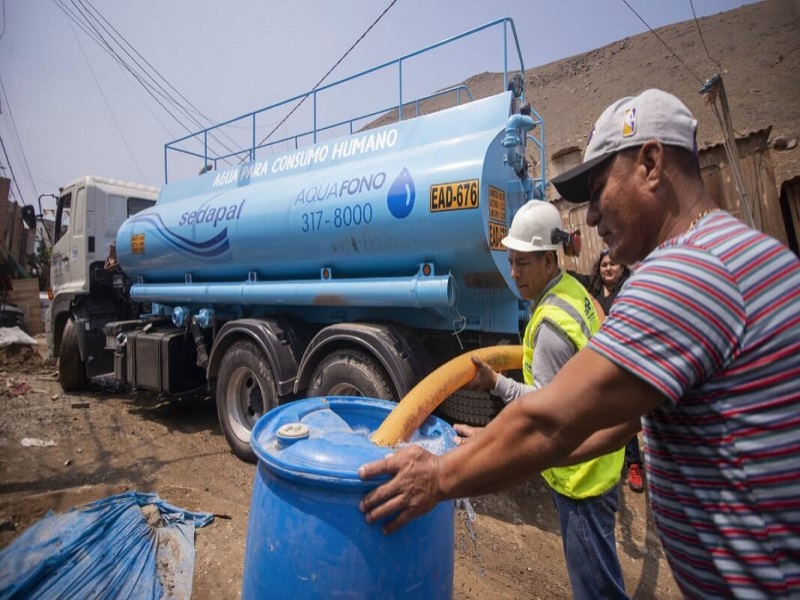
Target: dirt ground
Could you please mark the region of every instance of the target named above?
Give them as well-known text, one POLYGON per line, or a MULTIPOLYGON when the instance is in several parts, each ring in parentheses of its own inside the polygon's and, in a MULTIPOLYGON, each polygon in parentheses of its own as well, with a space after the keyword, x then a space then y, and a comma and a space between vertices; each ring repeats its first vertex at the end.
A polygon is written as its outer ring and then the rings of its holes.
MULTIPOLYGON (((98 380, 85 395, 64 394, 59 387, 54 366, 45 359, 45 342, 40 335, 38 348, 14 346, 0 351, 0 547, 5 547, 50 510, 57 512, 123 491, 155 492, 178 507, 215 513, 214 523, 197 531, 193 597, 199 600, 240 597, 248 515, 255 468, 231 455, 217 422, 215 406, 211 399, 161 400, 150 394, 118 388, 110 381, 98 380), (53 447, 23 447, 20 442, 26 437, 55 442, 53 447)), ((543 482, 538 479, 503 493, 471 499, 477 518, 467 526, 467 511, 456 510, 454 599, 570 598, 570 590, 559 538, 555 512, 543 482)), ((624 488, 620 490, 617 542, 628 591, 634 598, 680 598, 655 532, 646 497, 624 488)))

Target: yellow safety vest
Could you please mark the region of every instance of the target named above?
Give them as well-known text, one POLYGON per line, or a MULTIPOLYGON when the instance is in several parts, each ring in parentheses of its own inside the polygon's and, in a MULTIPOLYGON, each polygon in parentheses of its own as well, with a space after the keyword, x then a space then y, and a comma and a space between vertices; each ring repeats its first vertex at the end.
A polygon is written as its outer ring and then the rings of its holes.
MULTIPOLYGON (((560 280, 537 303, 526 329, 523 342, 523 373, 525 385, 533 386, 533 344, 536 331, 542 322, 547 321, 564 332, 580 351, 600 328, 600 321, 589 293, 576 279, 563 272, 560 280)), ((576 465, 552 468, 542 472, 543 479, 557 492, 574 500, 600 496, 618 483, 624 459, 624 448, 576 465)))

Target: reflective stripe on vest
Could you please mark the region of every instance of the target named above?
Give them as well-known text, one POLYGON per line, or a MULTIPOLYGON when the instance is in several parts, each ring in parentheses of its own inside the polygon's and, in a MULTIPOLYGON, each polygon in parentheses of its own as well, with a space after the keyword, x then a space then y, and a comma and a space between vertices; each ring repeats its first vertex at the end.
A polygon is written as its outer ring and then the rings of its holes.
MULTIPOLYGON (((600 322, 589 294, 579 282, 568 274, 562 273, 561 278, 536 305, 526 329, 523 344, 523 375, 526 385, 533 386, 533 349, 537 330, 545 320, 565 333, 579 351, 585 346, 591 336, 599 330, 600 322)), ((618 483, 624 459, 624 447, 617 451, 576 465, 550 468, 541 474, 550 487, 562 495, 575 499, 594 497, 601 495, 618 483)))

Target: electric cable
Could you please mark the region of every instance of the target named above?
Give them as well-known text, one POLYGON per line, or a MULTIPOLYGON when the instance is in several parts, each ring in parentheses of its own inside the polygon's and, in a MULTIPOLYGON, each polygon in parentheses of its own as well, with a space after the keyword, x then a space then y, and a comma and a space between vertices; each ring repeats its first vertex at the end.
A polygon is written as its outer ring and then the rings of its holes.
POLYGON ((2 135, 0 135, 0 145, 2 149, 4 155, 11 175, 11 180, 16 187, 19 197, 20 203, 24 204, 22 192, 21 191, 15 175, 14 176, 13 168, 9 159, 6 149, 5 145, 2 139, 2 135))
POLYGON ((161 107, 168 114, 188 133, 192 131, 168 108, 163 103, 159 98, 155 96, 153 90, 149 89, 148 84, 142 80, 140 76, 136 73, 117 55, 99 38, 96 33, 89 33, 83 23, 72 13, 68 7, 63 4, 62 0, 52 0, 67 16, 71 20, 75 23, 106 52, 119 63, 121 67, 129 72, 161 107))
POLYGON ((96 33, 86 27, 79 17, 73 13, 71 8, 66 3, 61 0, 53 0, 54 4, 64 12, 67 17, 72 20, 74 24, 81 28, 86 35, 91 38, 105 51, 110 54, 111 54, 103 45, 102 40, 98 37, 96 33))
MULTIPOLYGON (((158 72, 130 42, 123 36, 119 32, 88 0, 77 0, 84 8, 89 7, 97 16, 89 15, 121 49, 133 62, 142 74, 146 76, 148 85, 166 101, 170 103, 189 119, 190 123, 194 126, 205 130, 208 126, 199 120, 196 115, 198 114, 212 125, 217 124, 212 120, 204 115, 158 72), (187 107, 176 99, 125 47, 126 44, 137 56, 141 58, 150 69, 186 102, 187 102, 194 112, 190 111, 187 107), (98 18, 107 24, 114 31, 112 33, 98 18), (121 38, 125 45, 120 42, 118 38, 121 38)), ((209 133, 209 138, 219 145, 230 154, 236 154, 235 150, 223 142, 213 133, 209 133)), ((219 134, 225 137, 232 143, 237 144, 222 130, 219 134)), ((105 42, 106 37, 98 30, 99 34, 105 42)), ((190 128, 184 126, 188 133, 193 133, 190 128)), ((126 66, 128 63, 122 59, 126 66)), ((71 1, 75 4, 75 0, 71 1)), ((91 24, 95 29, 95 25, 91 24)))
MULTIPOLYGON (((192 122, 192 126, 202 126, 194 117, 188 114, 185 108, 179 103, 162 87, 152 81, 152 79, 135 59, 123 47, 122 49, 133 61, 139 72, 115 50, 103 34, 85 11, 85 7, 77 5, 76 0, 70 0, 84 21, 95 33, 100 42, 106 51, 110 53, 124 69, 134 76, 139 83, 150 90, 151 96, 156 93, 165 101, 171 104, 177 109, 184 113, 192 122)), ((182 121, 178 122, 190 133, 190 128, 185 125, 182 121)), ((119 45, 119 43, 111 35, 110 38, 119 45)))
MULTIPOLYGON (((74 8, 70 8, 63 0, 53 0, 55 4, 97 44, 118 63, 121 68, 129 73, 177 124, 189 134, 195 133, 193 128, 205 126, 187 108, 172 96, 123 45, 83 4, 82 0, 80 5, 74 0, 70 0, 74 8), (130 58, 134 66, 118 53, 100 29, 105 31, 107 36, 130 58), (169 108, 164 103, 170 104, 188 119, 191 123, 191 128, 169 108)), ((211 133, 210 138, 230 153, 234 153, 232 149, 222 142, 211 133)), ((103 21, 108 22, 95 7, 91 7, 103 21)), ((142 56, 126 39, 125 42, 137 55, 142 56)), ((159 73, 160 77, 166 81, 159 73)))
POLYGON ((6 109, 8 113, 14 143, 19 150, 25 170, 34 193, 38 196, 38 191, 34 182, 29 166, 13 116, 13 114, 10 103, 3 84, 2 77, 0 77, 0 91, 4 100, 6 109))
MULTIPOLYGON (((377 18, 361 35, 319 81, 312 89, 311 92, 315 91, 333 71, 349 54, 363 39, 395 4, 398 0, 392 0, 390 3, 377 18)), ((260 146, 272 136, 278 129, 305 101, 308 97, 307 93, 292 109, 273 129, 273 130, 259 142, 258 146, 260 146)))
MULTIPOLYGON (((707 46, 693 5, 693 1, 689 0, 697 30, 706 54, 711 61, 715 63, 717 70, 721 78, 722 68, 721 63, 710 55, 709 51, 707 46)), ((710 102, 711 105, 719 124, 721 130, 724 131, 726 127, 722 115, 718 109, 715 102, 710 102)), ((731 128, 735 134, 741 136, 742 134, 734 128, 731 122, 731 128)), ((729 155, 729 160, 733 160, 733 157, 729 155)), ((726 146, 726 151, 728 150, 726 146)))
POLYGON ((621 0, 647 28, 650 32, 654 34, 659 41, 665 46, 676 60, 700 83, 704 83, 702 79, 690 68, 686 64, 659 35, 655 32, 638 12, 631 6, 627 0, 621 0))
POLYGON ((2 18, 3 20, 2 29, 0 32, 0 40, 2 40, 3 35, 4 37, 6 23, 5 10, 5 0, 0 0, 0 4, 2 7, 2 18))
MULTIPOLYGON (((205 115, 184 96, 137 50, 88 0, 78 0, 83 7, 88 6, 97 16, 91 15, 94 20, 99 24, 110 38, 115 41, 118 45, 157 89, 158 93, 182 112, 196 126, 204 129, 208 127, 194 115, 198 115, 213 126, 217 124, 205 115), (184 100, 192 110, 191 112, 185 105, 181 103, 162 85, 158 81, 124 46, 117 38, 121 38, 124 43, 168 86, 184 100), (98 17, 113 30, 113 34, 101 23, 97 21, 98 17)), ((208 135, 229 153, 236 152, 212 134, 208 135)), ((227 138, 232 144, 237 144, 222 130, 219 134, 227 138)), ((105 36, 100 34, 105 41, 105 36)))
POLYGON ((84 3, 89 6, 91 10, 95 12, 99 18, 109 26, 114 32, 140 59, 171 89, 193 110, 195 114, 204 119, 213 125, 217 124, 210 118, 204 114, 188 99, 176 88, 129 42, 88 0, 80 0, 84 3))
POLYGON ((126 148, 143 181, 146 182, 147 180, 124 134, 119 123, 104 94, 81 43, 72 27, 70 27, 87 65, 99 92, 112 118, 126 148))
POLYGON ((697 29, 703 46, 707 56, 710 60, 716 64, 718 72, 721 73, 722 69, 720 62, 713 58, 710 54, 703 35, 700 26, 695 10, 693 3, 693 0, 689 0, 692 11, 697 29))

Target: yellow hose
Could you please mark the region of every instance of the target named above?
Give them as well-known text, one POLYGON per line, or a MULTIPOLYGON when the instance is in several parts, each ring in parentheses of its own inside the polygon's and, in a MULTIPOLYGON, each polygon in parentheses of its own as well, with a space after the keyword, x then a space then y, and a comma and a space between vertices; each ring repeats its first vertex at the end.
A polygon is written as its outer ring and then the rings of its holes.
POLYGON ((402 441, 406 441, 443 400, 472 380, 478 370, 471 361, 471 356, 479 357, 496 371, 520 369, 522 365, 522 345, 488 347, 471 351, 456 357, 439 367, 418 383, 395 407, 371 437, 371 441, 377 445, 392 446, 402 441))
MULTIPOLYGON (((392 446, 402 441, 406 441, 443 400, 470 382, 475 376, 477 369, 471 360, 471 356, 478 356, 496 371, 521 369, 523 348, 521 345, 488 347, 468 352, 457 357, 440 366, 417 384, 398 404, 390 413, 371 437, 371 441, 377 445, 392 446)), ((597 299, 591 298, 601 324, 606 316, 597 299)))

